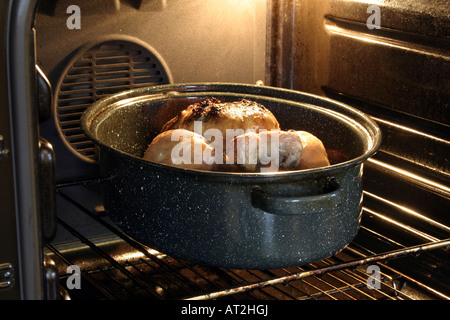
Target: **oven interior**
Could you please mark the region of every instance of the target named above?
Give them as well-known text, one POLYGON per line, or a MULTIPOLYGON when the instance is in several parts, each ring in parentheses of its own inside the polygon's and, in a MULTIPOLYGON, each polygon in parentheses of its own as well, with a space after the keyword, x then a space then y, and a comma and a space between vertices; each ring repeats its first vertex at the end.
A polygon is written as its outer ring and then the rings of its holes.
POLYGON ((449 177, 450 123, 448 118, 450 47, 448 36, 450 20, 443 6, 423 0, 408 5, 401 1, 358 1, 326 0, 314 2, 301 0, 195 1, 136 0, 108 1, 40 1, 36 6, 34 20, 36 66, 39 112, 38 128, 45 159, 41 160, 41 180, 52 180, 46 193, 41 191, 43 281, 40 299, 183 299, 332 300, 392 300, 449 299, 450 192, 449 177), (272 270, 250 270, 215 268, 177 259, 143 246, 121 232, 109 219, 100 200, 96 148, 83 135, 79 122, 82 112, 93 102, 105 96, 129 89, 158 84, 203 81, 254 83, 258 82, 313 93, 347 103, 370 115, 382 129, 383 141, 379 152, 364 164, 364 195, 361 228, 354 240, 342 251, 326 259, 302 266, 272 270), (368 21, 372 13, 367 10, 373 4, 381 11, 381 28, 368 29, 368 21), (81 287, 77 288, 70 265, 80 267, 81 287))

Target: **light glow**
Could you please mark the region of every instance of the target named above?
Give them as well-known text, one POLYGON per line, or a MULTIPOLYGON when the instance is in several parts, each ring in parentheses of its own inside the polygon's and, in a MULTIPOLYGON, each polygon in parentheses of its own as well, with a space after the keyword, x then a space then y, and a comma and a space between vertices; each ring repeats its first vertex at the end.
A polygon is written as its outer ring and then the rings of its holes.
POLYGON ((409 178, 413 180, 415 180, 432 187, 441 191, 442 192, 446 193, 450 193, 450 188, 446 186, 428 179, 422 177, 409 171, 402 169, 399 168, 372 158, 369 158, 368 161, 369 162, 382 167, 389 170, 396 172, 409 178))
POLYGON ((414 216, 418 218, 426 221, 432 225, 433 225, 447 231, 450 231, 450 227, 447 226, 433 220, 413 210, 398 204, 369 192, 365 191, 364 190, 364 194, 395 207, 408 214, 414 216))
POLYGON ((389 38, 385 37, 372 35, 367 33, 358 32, 340 27, 329 21, 328 21, 325 26, 328 32, 351 38, 356 39, 356 40, 374 44, 386 46, 404 51, 414 52, 422 55, 433 56, 437 58, 442 59, 442 54, 438 53, 434 53, 429 50, 425 50, 419 46, 413 47, 411 43, 405 43, 399 40, 394 40, 393 38, 389 38))
MULTIPOLYGON (((120 255, 120 259, 119 257, 118 260, 123 261, 134 261, 143 258, 145 258, 146 255, 142 252, 138 251, 134 252, 128 252, 120 255)), ((166 255, 159 252, 153 249, 149 249, 148 252, 150 255, 154 256, 159 259, 161 259, 165 257, 166 255)))
POLYGON ((436 238, 429 235, 409 226, 383 215, 365 207, 362 209, 367 212, 381 219, 390 223, 391 224, 395 225, 400 228, 416 234, 416 235, 425 239, 428 241, 432 241, 433 242, 438 241, 440 240, 436 238))
POLYGON ((368 5, 372 5, 373 4, 378 5, 384 3, 385 0, 345 0, 348 2, 356 2, 363 3, 368 5))
POLYGON ((448 140, 443 139, 426 133, 407 127, 388 121, 375 117, 372 116, 370 117, 378 122, 386 124, 392 127, 395 127, 408 132, 425 137, 426 138, 441 142, 442 143, 450 144, 448 140))

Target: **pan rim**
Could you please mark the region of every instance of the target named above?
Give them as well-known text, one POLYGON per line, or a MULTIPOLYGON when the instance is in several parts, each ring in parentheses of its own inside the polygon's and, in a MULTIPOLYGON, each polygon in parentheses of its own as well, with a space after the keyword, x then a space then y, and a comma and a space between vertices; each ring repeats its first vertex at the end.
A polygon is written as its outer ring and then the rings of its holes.
MULTIPOLYGON (((128 90, 106 97, 95 102, 85 110, 81 118, 81 127, 85 134, 100 148, 105 148, 117 155, 136 162, 142 166, 147 166, 175 174, 192 174, 205 177, 233 179, 249 179, 253 180, 257 178, 266 179, 283 178, 288 176, 297 178, 320 174, 331 174, 349 167, 360 165, 377 152, 381 144, 381 131, 376 122, 366 114, 353 107, 335 100, 304 92, 288 89, 266 86, 258 86, 247 84, 241 84, 221 82, 213 82, 203 83, 195 82, 152 86, 128 90), (336 106, 350 115, 343 115, 357 123, 364 134, 370 141, 366 150, 360 155, 351 159, 324 167, 291 171, 267 172, 249 172, 251 173, 211 171, 184 168, 152 162, 109 146, 98 139, 92 128, 94 121, 104 112, 116 105, 133 103, 147 97, 156 99, 176 97, 182 94, 188 95, 206 91, 208 92, 217 91, 244 96, 246 93, 234 92, 238 90, 249 92, 253 95, 281 100, 295 100, 301 103, 321 107, 319 103, 336 106), (312 102, 300 101, 306 99, 312 102)), ((338 114, 342 114, 338 111, 332 111, 338 114)))

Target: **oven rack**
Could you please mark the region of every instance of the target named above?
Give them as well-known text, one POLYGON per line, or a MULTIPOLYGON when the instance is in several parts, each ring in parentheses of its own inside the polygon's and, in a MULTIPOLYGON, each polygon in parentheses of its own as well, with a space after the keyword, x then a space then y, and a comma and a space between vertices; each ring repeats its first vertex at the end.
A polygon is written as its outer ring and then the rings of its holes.
MULTIPOLYGON (((391 220, 387 228, 395 228, 394 233, 404 240, 404 244, 383 234, 374 220, 384 219, 383 226, 388 219, 364 206, 361 229, 354 241, 340 252, 331 257, 305 266, 270 270, 247 270, 216 268, 199 265, 171 257, 141 245, 120 231, 99 208, 94 209, 83 203, 84 195, 80 197, 77 192, 72 194, 68 190, 82 188, 97 195, 96 181, 82 181, 58 185, 57 198, 73 206, 76 215, 83 215, 96 224, 108 231, 103 236, 87 236, 62 218, 58 218, 58 225, 76 239, 65 243, 47 244, 45 252, 56 264, 60 276, 59 283, 62 296, 74 299, 131 299, 135 298, 199 300, 212 299, 307 300, 331 299, 336 300, 373 300, 386 299, 390 300, 441 299, 450 300, 450 296, 446 286, 437 289, 434 283, 427 283, 430 272, 436 272, 436 265, 424 265, 422 261, 437 261, 433 254, 444 255, 447 260, 450 237, 437 238, 391 220), (66 270, 69 265, 79 265, 83 285, 81 289, 67 289, 67 282, 72 274, 66 270), (406 264, 418 271, 411 275, 401 268, 406 264)), ((449 284, 448 279, 440 279, 440 283, 449 284)), ((442 271, 442 276, 449 277, 442 271)))

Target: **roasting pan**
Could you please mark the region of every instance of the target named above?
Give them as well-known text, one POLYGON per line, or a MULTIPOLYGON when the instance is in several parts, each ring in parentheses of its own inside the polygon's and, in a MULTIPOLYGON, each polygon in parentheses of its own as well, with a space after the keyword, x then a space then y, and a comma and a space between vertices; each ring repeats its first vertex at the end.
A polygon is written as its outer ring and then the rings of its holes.
POLYGON ((98 101, 88 108, 83 115, 81 121, 83 131, 100 149, 99 166, 102 177, 102 198, 106 213, 124 232, 142 244, 172 256, 201 264, 229 268, 264 269, 303 265, 330 256, 343 249, 358 232, 361 214, 363 163, 378 150, 381 140, 381 133, 376 123, 363 113, 347 105, 325 98, 296 91, 264 86, 223 83, 190 83, 139 88, 113 95, 98 101), (322 168, 270 173, 236 173, 190 170, 146 161, 141 158, 148 145, 167 121, 189 105, 212 96, 223 101, 235 101, 243 98, 262 103, 277 117, 281 128, 309 131, 323 141, 332 165, 322 168))

